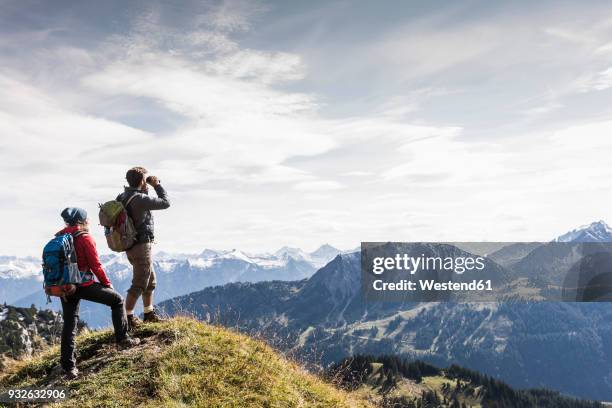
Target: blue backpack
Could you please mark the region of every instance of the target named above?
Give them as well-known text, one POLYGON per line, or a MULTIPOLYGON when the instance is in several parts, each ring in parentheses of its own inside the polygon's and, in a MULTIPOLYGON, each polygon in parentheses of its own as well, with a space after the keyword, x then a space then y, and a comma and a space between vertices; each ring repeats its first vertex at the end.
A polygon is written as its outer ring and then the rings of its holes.
POLYGON ((42 258, 43 262, 44 289, 48 296, 65 296, 68 291, 68 285, 73 285, 81 283, 82 279, 82 272, 80 272, 77 263, 77 257, 74 242, 74 238, 86 232, 80 231, 73 234, 66 233, 57 235, 44 246, 42 258))

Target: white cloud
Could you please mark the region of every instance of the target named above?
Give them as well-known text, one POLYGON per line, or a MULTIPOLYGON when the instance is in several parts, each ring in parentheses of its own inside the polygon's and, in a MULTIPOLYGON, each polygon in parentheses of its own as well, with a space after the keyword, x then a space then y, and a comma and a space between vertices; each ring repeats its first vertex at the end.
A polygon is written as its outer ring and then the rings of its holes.
POLYGON ((313 181, 301 182, 295 185, 293 189, 300 191, 318 192, 319 191, 330 191, 337 190, 343 188, 342 184, 334 181, 319 180, 313 181))
POLYGON ((562 103, 552 101, 542 105, 524 110, 524 113, 529 116, 533 116, 544 115, 550 113, 559 109, 563 107, 562 103))
POLYGON ((199 21, 207 23, 222 31, 247 31, 250 27, 253 18, 267 9, 262 5, 251 1, 237 0, 225 0, 214 6, 210 12, 200 16, 199 21))
POLYGON ((497 46, 497 30, 493 27, 484 26, 465 28, 459 33, 455 30, 439 27, 435 30, 418 26, 405 28, 390 33, 378 43, 374 43, 366 53, 372 56, 382 64, 391 64, 404 68, 404 77, 410 77, 426 75, 439 72, 478 57, 491 50, 497 46))
POLYGON ((374 175, 374 173, 365 171, 351 171, 343 173, 342 172, 341 176, 354 177, 365 177, 374 175))
POLYGON ((594 76, 586 81, 583 85, 583 90, 586 91, 591 90, 598 91, 602 91, 608 89, 612 87, 612 67, 602 71, 598 73, 594 76))
POLYGON ((227 75, 237 78, 253 79, 266 83, 270 83, 303 79, 305 74, 302 62, 298 55, 283 53, 269 53, 253 50, 242 50, 224 57, 209 64, 210 70, 216 74, 227 75))
MULTIPOLYGON (((249 3, 224 3, 187 24, 170 25, 159 8, 142 14, 127 33, 113 33, 91 47, 60 43, 30 50, 22 62, 0 54, 7 66, 0 73, 0 87, 6 96, 0 102, 0 171, 6 184, 1 205, 11 231, 11 242, 3 242, 4 252, 38 254, 40 245, 58 226, 60 209, 67 205, 83 205, 95 219, 96 203, 114 197, 120 190, 126 168, 141 164, 160 176, 171 194, 172 208, 158 214, 160 249, 186 252, 208 247, 267 249, 286 244, 315 247, 323 241, 353 248, 360 240, 545 239, 558 234, 559 219, 612 218, 608 209, 610 132, 609 113, 599 110, 591 116, 566 115, 576 91, 586 84, 592 89, 608 89, 610 72, 601 65, 610 40, 603 25, 581 36, 575 26, 542 32, 541 25, 515 30, 519 16, 444 26, 426 19, 411 26, 397 26, 358 45, 359 58, 350 53, 351 44, 338 43, 323 60, 325 66, 298 47, 244 47, 239 36, 256 29, 262 9, 249 3), (344 77, 355 78, 362 72, 369 74, 352 82, 346 95, 334 88, 344 77), (378 89, 372 66, 376 66, 389 87, 378 89), (352 112, 352 103, 371 101, 372 108, 352 112), (318 74, 333 87, 316 87, 322 82, 318 74), (542 116, 548 123, 534 126, 542 116), (33 228, 19 228, 24 221, 33 228)), ((321 49, 335 44, 320 42, 321 49)))

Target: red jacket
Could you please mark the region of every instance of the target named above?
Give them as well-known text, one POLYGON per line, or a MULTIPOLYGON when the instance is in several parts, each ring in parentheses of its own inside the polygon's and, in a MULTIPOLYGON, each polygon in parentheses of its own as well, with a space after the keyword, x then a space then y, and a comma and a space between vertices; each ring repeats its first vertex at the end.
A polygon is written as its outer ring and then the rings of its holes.
MULTIPOLYGON (((97 278, 102 285, 107 286, 111 286, 111 283, 102 267, 97 251, 95 241, 89 233, 85 233, 74 238, 74 243, 77 256, 77 263, 80 271, 91 271, 97 278)), ((61 234, 70 233, 74 233, 78 231, 78 226, 69 226, 58 232, 61 234)), ((80 284, 83 286, 88 286, 95 282, 93 279, 80 284)))

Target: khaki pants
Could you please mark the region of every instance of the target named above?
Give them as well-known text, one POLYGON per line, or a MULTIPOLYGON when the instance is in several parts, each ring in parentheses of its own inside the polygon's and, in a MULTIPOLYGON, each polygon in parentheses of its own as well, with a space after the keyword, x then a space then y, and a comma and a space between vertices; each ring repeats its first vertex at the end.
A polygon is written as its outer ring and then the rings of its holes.
POLYGON ((151 248, 151 243, 144 243, 140 244, 137 244, 127 251, 126 252, 129 261, 133 267, 133 275, 131 287, 128 290, 128 292, 134 295, 139 298, 143 293, 152 293, 156 286, 156 278, 152 263, 151 248))

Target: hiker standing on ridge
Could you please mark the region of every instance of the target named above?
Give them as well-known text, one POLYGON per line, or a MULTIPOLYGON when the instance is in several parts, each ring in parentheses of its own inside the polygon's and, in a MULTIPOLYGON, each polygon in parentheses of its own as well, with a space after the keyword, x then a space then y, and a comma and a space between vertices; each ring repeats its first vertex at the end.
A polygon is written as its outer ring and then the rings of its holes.
POLYGON ((135 226, 137 232, 136 243, 126 251, 127 257, 133 268, 132 284, 127 293, 125 307, 130 331, 142 322, 134 314, 134 309, 138 298, 142 295, 144 310, 144 322, 158 322, 163 320, 155 313, 153 302, 153 295, 156 284, 156 278, 152 262, 151 247, 154 240, 154 226, 152 210, 158 210, 167 209, 170 205, 167 195, 158 178, 154 176, 148 176, 148 171, 142 167, 135 167, 127 171, 126 178, 128 185, 123 193, 117 197, 117 201, 124 203, 127 211, 135 226), (151 185, 155 190, 157 197, 149 197, 147 185, 151 185))
POLYGON ((128 326, 122 298, 120 294, 116 292, 101 265, 94 240, 89 233, 89 221, 86 210, 79 208, 67 208, 62 211, 61 215, 67 226, 55 235, 72 234, 78 267, 81 272, 80 282, 70 285, 70 289, 61 299, 63 321, 60 363, 64 373, 68 378, 73 379, 78 376, 75 353, 75 339, 79 317, 79 307, 81 299, 103 304, 111 308, 116 343, 119 349, 124 349, 140 344, 140 339, 132 338, 127 334, 128 326), (99 281, 95 282, 94 275, 99 281))

